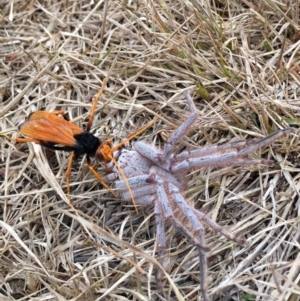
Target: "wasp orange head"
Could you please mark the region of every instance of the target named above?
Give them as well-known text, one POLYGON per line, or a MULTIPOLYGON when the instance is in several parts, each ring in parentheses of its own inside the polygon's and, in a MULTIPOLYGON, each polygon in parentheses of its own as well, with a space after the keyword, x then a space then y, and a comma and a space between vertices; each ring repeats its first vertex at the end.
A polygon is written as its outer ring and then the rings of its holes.
POLYGON ((108 139, 110 140, 104 140, 100 145, 96 151, 95 156, 98 159, 102 161, 109 162, 112 160, 113 156, 112 144, 112 140, 108 139))

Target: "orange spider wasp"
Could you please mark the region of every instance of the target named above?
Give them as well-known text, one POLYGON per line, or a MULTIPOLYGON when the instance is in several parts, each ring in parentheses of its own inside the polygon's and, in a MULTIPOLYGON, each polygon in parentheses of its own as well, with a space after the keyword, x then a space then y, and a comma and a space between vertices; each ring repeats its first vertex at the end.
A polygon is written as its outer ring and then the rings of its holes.
POLYGON ((99 160, 103 161, 107 163, 112 161, 118 169, 128 187, 136 212, 137 208, 128 181, 123 172, 114 158, 113 153, 125 144, 143 132, 148 128, 156 121, 158 117, 155 118, 145 126, 135 133, 124 139, 113 147, 111 139, 106 140, 102 140, 90 133, 96 106, 106 84, 104 79, 102 87, 98 93, 94 98, 86 130, 83 129, 69 121, 68 120, 64 111, 52 111, 54 112, 39 111, 33 112, 29 117, 27 121, 21 124, 18 128, 21 133, 30 138, 11 138, 4 134, 0 135, 11 141, 19 143, 33 142, 50 149, 71 152, 66 172, 66 181, 69 205, 73 209, 70 199, 70 184, 69 179, 73 161, 86 154, 87 164, 89 169, 101 184, 115 196, 117 196, 104 181, 94 168, 90 157, 95 157, 99 160))

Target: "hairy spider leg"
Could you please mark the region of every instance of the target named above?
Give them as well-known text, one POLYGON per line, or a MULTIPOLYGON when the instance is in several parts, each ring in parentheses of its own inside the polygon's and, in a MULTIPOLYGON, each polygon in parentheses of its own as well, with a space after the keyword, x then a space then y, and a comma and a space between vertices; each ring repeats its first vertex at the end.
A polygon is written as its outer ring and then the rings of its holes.
POLYGON ((191 97, 190 93, 190 89, 189 89, 185 91, 184 90, 184 95, 188 104, 190 110, 190 114, 183 124, 177 128, 177 130, 173 132, 173 133, 166 143, 163 150, 162 154, 159 154, 158 161, 162 163, 166 161, 169 157, 170 156, 175 144, 188 132, 198 116, 196 107, 191 97))

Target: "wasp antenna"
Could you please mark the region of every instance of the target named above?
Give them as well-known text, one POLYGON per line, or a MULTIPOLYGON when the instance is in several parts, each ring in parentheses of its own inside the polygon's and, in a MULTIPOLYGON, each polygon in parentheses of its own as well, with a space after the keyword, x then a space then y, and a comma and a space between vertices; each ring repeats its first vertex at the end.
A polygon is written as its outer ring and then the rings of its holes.
POLYGON ((132 190, 128 181, 128 180, 123 171, 117 162, 112 156, 111 159, 118 170, 124 181, 126 186, 127 187, 131 198, 136 211, 136 213, 138 213, 138 209, 135 201, 134 198, 132 191, 132 190))
POLYGON ((154 124, 154 123, 162 116, 158 115, 151 121, 142 128, 133 134, 128 137, 123 139, 121 142, 116 145, 111 149, 112 153, 117 150, 124 146, 125 144, 133 139, 142 133, 154 124))

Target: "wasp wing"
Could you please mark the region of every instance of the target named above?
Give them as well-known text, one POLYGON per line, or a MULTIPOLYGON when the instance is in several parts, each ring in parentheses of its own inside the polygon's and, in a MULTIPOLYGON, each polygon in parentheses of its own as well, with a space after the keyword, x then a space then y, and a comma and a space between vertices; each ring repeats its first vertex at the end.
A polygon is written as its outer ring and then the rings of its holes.
POLYGON ((65 115, 63 111, 56 111, 52 112, 42 111, 36 111, 31 114, 30 114, 29 118, 27 122, 33 120, 38 120, 42 118, 44 118, 51 122, 54 125, 59 128, 60 127, 64 128, 67 127, 71 129, 73 133, 73 135, 77 135, 82 133, 83 131, 84 130, 73 123, 69 121, 62 117, 65 115))
MULTIPOLYGON (((30 120, 20 125, 19 129, 22 134, 31 138, 54 144, 60 144, 65 146, 74 147, 76 144, 76 140, 74 137, 74 135, 82 133, 83 129, 70 122, 69 122, 62 118, 50 113, 51 114, 42 114, 43 117, 35 118, 38 115, 34 115, 34 118, 30 118, 30 120)), ((47 111, 42 113, 48 113, 47 111)), ((42 112, 41 110, 37 112, 42 112)))

